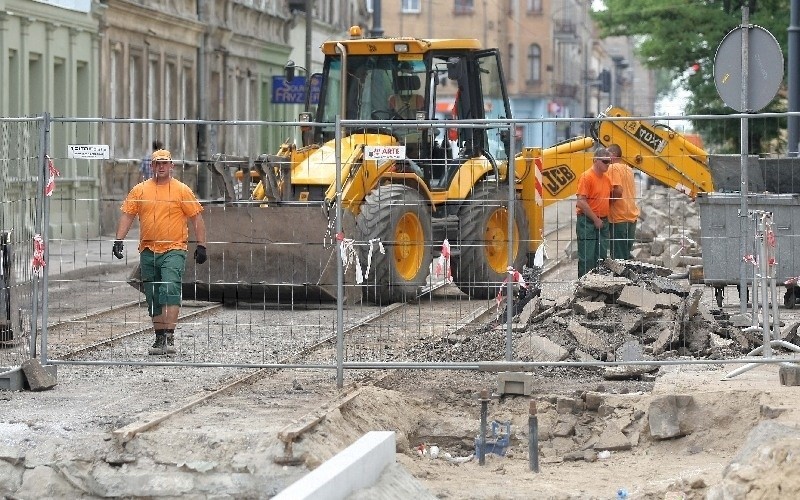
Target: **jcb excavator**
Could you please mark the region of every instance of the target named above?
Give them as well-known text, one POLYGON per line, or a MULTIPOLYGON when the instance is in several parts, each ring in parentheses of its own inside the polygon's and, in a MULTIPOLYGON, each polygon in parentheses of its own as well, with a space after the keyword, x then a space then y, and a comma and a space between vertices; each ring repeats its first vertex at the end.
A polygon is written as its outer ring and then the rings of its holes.
MULTIPOLYGON (((575 193, 579 175, 591 166, 593 138, 583 137, 545 149, 524 147, 514 157, 514 178, 509 180, 510 126, 500 121, 512 118, 498 49, 482 49, 476 39, 363 38, 359 27, 353 27, 350 39, 323 43, 325 57, 322 75, 311 76, 322 81, 315 111, 301 113, 302 146, 286 141, 276 154, 264 154, 255 159, 216 155, 211 169, 224 200, 206 203, 204 216, 210 240, 207 265, 196 267, 188 260, 183 297, 228 302, 240 300, 327 300, 337 297, 336 258, 348 259, 345 293, 349 299, 361 297, 378 304, 409 300, 426 284, 431 262, 448 239, 453 282, 465 293, 480 299, 493 298, 510 270, 531 262, 542 239, 544 208, 575 193), (436 120, 436 106, 446 82, 447 90, 456 89, 452 114, 456 116, 458 155, 453 154, 452 131, 443 134, 436 120), (340 170, 342 210, 341 234, 334 234, 337 166, 340 170), (237 171, 258 182, 240 198, 235 188, 237 171), (337 254, 334 239, 342 241, 343 255, 337 254), (509 181, 513 187, 513 210, 509 203, 509 181), (336 128, 339 118, 348 120, 346 127, 336 128)), ((629 164, 691 195, 714 188, 705 166, 705 153, 669 129, 634 120, 599 121, 594 131, 601 144, 620 143, 629 164)), ((627 117, 623 110, 610 107, 603 117, 627 117)))

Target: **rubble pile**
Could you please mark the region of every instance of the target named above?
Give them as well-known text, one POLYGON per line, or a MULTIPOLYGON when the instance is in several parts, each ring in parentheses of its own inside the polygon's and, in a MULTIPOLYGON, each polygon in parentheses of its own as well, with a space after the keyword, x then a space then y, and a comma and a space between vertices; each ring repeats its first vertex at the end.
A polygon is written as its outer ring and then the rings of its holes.
POLYGON ((534 361, 631 361, 673 359, 684 357, 712 359, 723 359, 740 356, 760 344, 757 336, 732 327, 724 314, 701 303, 702 289, 691 290, 687 284, 670 278, 672 271, 664 267, 636 261, 606 259, 603 265, 579 279, 572 294, 549 300, 538 297, 528 303, 518 317, 514 329, 517 333, 540 339, 527 343, 533 347, 527 353, 519 352, 520 359, 534 361))
POLYGON ((700 217, 698 209, 692 199, 681 193, 663 186, 655 186, 643 191, 642 196, 638 201, 640 208, 640 220, 637 225, 636 239, 632 253, 633 260, 644 262, 676 270, 701 263, 700 234, 700 217))

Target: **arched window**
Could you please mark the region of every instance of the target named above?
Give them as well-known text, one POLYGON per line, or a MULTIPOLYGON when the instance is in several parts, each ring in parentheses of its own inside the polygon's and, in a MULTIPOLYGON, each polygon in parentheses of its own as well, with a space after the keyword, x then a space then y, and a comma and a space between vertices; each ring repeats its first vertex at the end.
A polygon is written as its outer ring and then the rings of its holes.
POLYGON ((529 46, 528 55, 528 81, 533 83, 534 82, 541 82, 541 47, 537 44, 534 43, 529 46))

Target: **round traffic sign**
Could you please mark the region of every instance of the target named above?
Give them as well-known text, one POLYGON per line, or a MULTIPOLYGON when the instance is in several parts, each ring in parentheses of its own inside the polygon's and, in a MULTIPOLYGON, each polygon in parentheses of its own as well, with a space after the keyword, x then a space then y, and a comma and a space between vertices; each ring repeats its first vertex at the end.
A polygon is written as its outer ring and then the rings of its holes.
POLYGON ((757 111, 765 107, 775 96, 782 82, 784 70, 782 51, 777 41, 769 31, 759 26, 751 25, 746 28, 741 26, 732 30, 724 37, 717 50, 714 63, 714 79, 718 93, 726 105, 740 112, 757 111), (742 36, 746 32, 748 36, 748 69, 746 106, 742 106, 742 76, 743 72, 742 57, 742 36))

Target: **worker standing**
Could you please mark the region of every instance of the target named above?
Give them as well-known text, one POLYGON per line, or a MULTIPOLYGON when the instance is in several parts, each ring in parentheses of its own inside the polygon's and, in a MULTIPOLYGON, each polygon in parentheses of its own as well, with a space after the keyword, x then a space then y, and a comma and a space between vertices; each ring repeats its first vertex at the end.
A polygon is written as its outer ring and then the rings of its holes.
POLYGON ((174 336, 180 308, 183 276, 188 248, 188 221, 192 221, 197 244, 193 255, 197 265, 206 262, 206 229, 201 213, 203 209, 190 188, 172 177, 173 164, 170 151, 157 149, 151 156, 154 177, 133 187, 121 207, 122 214, 117 228, 112 253, 119 259, 123 259, 123 242, 134 220, 138 215, 140 226, 139 248, 141 277, 145 295, 155 334, 155 341, 149 352, 152 356, 175 353, 174 336))
POLYGON ((578 247, 578 274, 579 278, 596 267, 599 259, 603 259, 607 256, 609 235, 608 219, 611 191, 611 182, 606 173, 611 162, 611 156, 607 149, 601 148, 594 152, 592 167, 581 175, 578 181, 576 208, 577 215, 576 226, 576 232, 578 247))
POLYGON ((611 181, 612 188, 611 201, 609 211, 611 256, 615 259, 630 259, 640 210, 636 201, 635 177, 632 168, 621 159, 622 153, 621 147, 617 144, 610 144, 607 149, 612 159, 607 174, 611 181))

